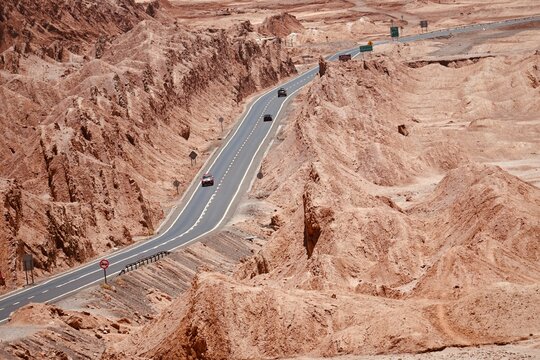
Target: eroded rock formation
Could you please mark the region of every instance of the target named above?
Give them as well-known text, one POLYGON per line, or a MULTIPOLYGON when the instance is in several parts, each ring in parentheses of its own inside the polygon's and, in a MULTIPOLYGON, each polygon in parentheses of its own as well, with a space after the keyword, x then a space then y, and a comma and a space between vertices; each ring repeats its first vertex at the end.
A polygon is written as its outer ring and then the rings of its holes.
POLYGON ((207 120, 225 116, 228 124, 238 114, 242 101, 252 93, 297 71, 278 40, 258 44, 250 22, 229 29, 192 32, 174 25, 156 6, 120 0, 109 0, 98 7, 90 2, 67 3, 56 1, 39 4, 23 1, 10 1, 2 6, 3 28, 1 43, 0 88, 0 122, 5 134, 0 141, 2 190, 6 226, 0 239, 0 270, 6 275, 8 288, 22 281, 17 277, 22 253, 33 253, 38 275, 83 262, 105 250, 130 243, 134 236, 153 235, 163 214, 162 203, 171 201, 177 192, 171 185, 173 178, 179 180, 179 190, 185 189, 197 169, 189 166, 188 152, 196 148, 205 158, 209 140, 218 138, 218 126, 207 120))

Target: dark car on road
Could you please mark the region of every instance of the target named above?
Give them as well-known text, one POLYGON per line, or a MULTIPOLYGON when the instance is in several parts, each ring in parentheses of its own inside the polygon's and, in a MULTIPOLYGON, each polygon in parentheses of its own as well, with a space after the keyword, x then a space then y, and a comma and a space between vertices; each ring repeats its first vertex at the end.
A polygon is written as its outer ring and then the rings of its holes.
POLYGON ((263 121, 272 121, 273 119, 272 115, 270 114, 265 114, 263 117, 263 121))
POLYGON ((279 89, 278 90, 278 97, 287 97, 287 93, 286 89, 282 88, 281 88, 279 89))
POLYGON ((201 183, 202 187, 211 186, 215 185, 214 184, 214 178, 212 175, 208 174, 204 174, 202 178, 201 183))

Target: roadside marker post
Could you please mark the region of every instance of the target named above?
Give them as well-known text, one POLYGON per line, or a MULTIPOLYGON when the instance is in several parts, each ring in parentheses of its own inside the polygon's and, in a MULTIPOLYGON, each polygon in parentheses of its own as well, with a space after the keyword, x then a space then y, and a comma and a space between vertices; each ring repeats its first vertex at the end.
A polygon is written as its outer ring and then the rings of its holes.
POLYGON ((109 261, 106 259, 102 259, 99 264, 99 266, 103 269, 104 273, 104 278, 105 284, 107 284, 107 280, 106 269, 107 269, 109 265, 109 261))
POLYGON ((191 151, 189 155, 189 156, 191 160, 191 165, 196 164, 196 159, 198 155, 195 151, 191 151))
POLYGON ((26 280, 26 285, 29 285, 28 272, 29 270, 31 274, 32 285, 33 283, 34 285, 33 267, 34 269, 33 258, 32 254, 24 254, 23 257, 23 267, 25 272, 26 280))
POLYGON ((391 26, 390 29, 390 34, 393 39, 398 38, 399 36, 399 27, 395 26, 391 26))
POLYGON ((428 25, 428 21, 426 20, 421 20, 420 22, 421 32, 427 32, 428 25))

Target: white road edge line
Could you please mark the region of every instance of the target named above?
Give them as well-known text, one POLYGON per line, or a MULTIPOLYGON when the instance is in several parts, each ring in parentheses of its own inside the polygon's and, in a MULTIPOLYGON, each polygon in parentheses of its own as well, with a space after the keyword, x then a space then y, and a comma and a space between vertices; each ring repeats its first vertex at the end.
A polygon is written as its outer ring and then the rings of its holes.
POLYGON ((44 302, 47 304, 53 302, 56 300, 66 296, 74 292, 76 292, 82 289, 90 286, 97 282, 103 281, 101 278, 89 283, 70 291, 53 298, 44 302))
MULTIPOLYGON (((274 142, 274 139, 272 139, 269 144, 264 154, 263 155, 263 159, 266 157, 274 142)), ((251 180, 250 184, 247 191, 248 193, 250 192, 257 177, 255 175, 251 180)), ((281 127, 281 124, 276 131, 276 135, 278 133, 281 127)))

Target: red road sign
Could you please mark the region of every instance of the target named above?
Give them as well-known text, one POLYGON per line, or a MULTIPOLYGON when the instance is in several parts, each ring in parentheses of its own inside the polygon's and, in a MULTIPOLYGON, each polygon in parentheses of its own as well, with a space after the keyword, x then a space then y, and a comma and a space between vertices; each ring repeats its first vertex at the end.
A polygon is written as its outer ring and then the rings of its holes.
POLYGON ((105 270, 106 269, 107 269, 109 265, 109 261, 105 259, 101 260, 99 264, 101 268, 105 270))

